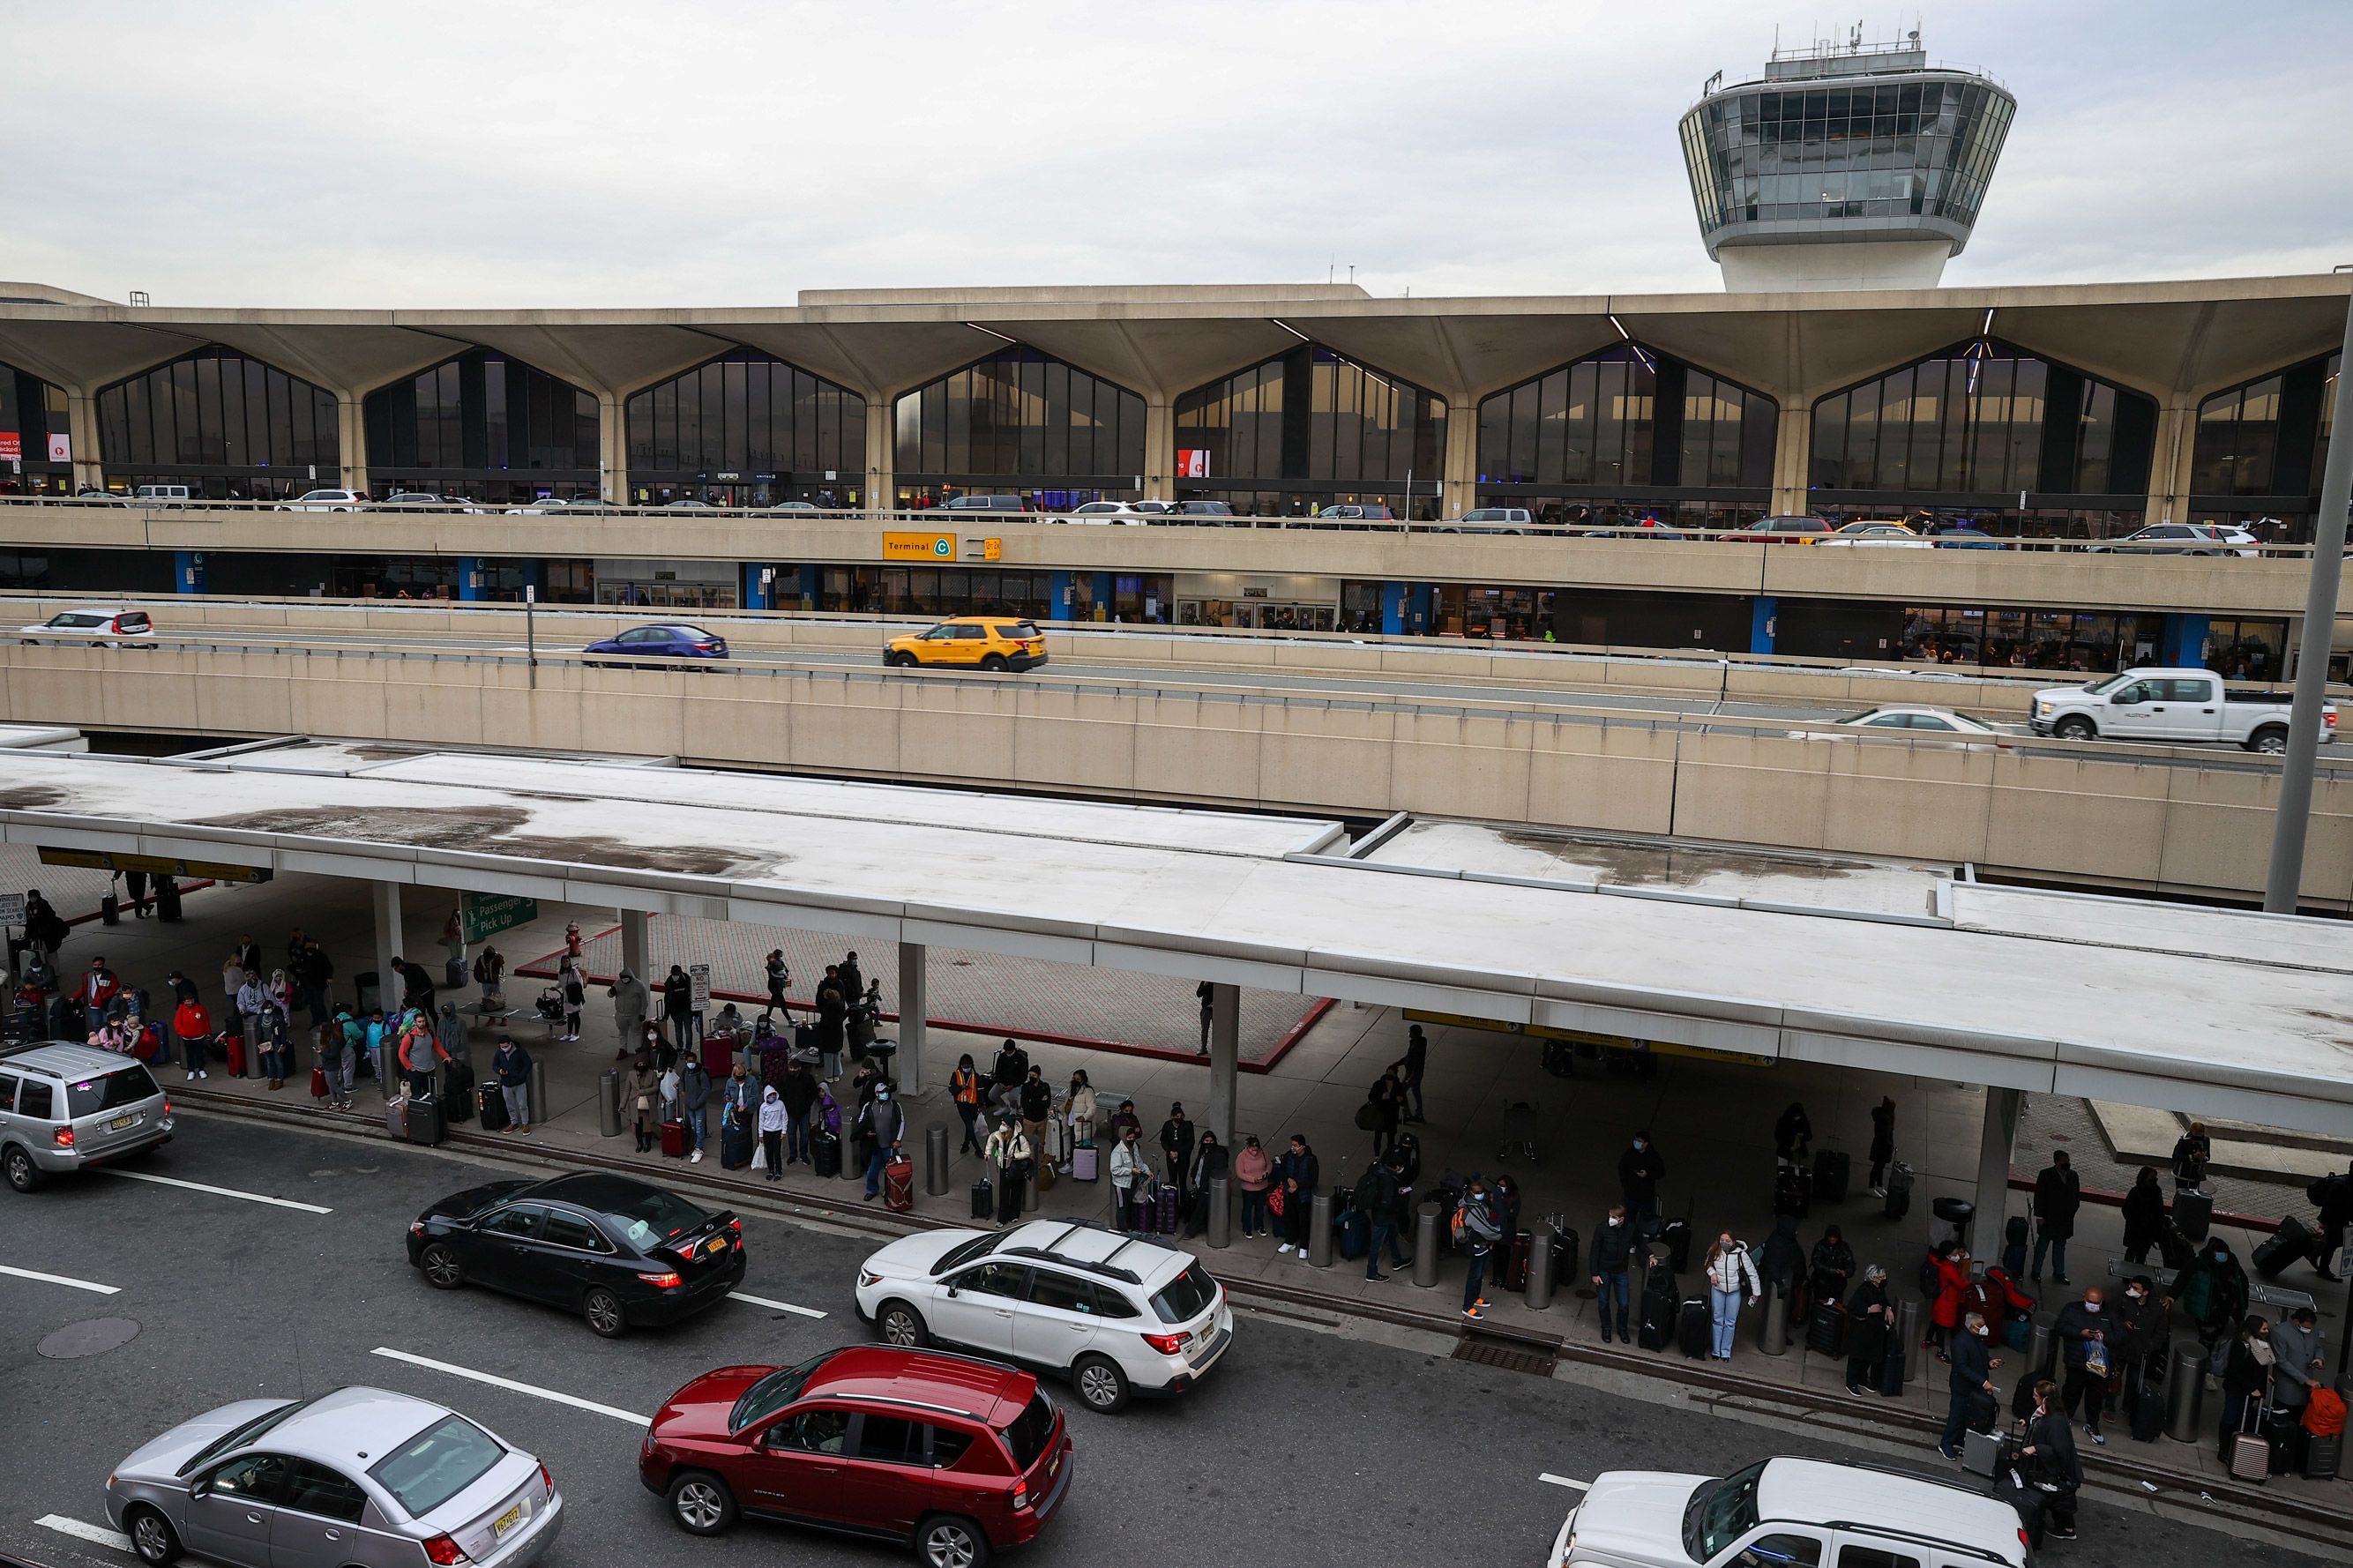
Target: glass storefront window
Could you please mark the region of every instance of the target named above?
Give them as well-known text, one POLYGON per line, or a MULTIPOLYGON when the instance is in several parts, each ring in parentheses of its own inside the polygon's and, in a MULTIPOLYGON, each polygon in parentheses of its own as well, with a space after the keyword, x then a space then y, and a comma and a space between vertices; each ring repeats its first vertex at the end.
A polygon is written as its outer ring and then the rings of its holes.
POLYGON ((0 363, 0 436, 16 436, 18 454, 16 472, 0 461, 0 494, 65 493, 71 489, 71 464, 49 461, 48 436, 69 434, 68 396, 64 390, 26 373, 0 363))
POLYGON ((1434 512, 1442 473, 1446 405, 1438 395, 1320 346, 1303 343, 1281 355, 1182 395, 1174 405, 1180 495, 1188 498, 1224 500, 1252 515, 1299 515, 1333 504, 1378 502, 1409 516, 1409 491, 1429 499, 1411 507, 1414 513, 1434 512))
POLYGON ((855 505, 865 470, 867 406, 860 395, 760 351, 741 347, 628 396, 624 405, 630 482, 639 500, 654 506, 679 500, 702 500, 714 505, 763 507, 797 500, 825 507, 855 505))
POLYGON ((1145 471, 1145 402, 1140 395, 1024 345, 1013 345, 901 397, 894 408, 896 463, 899 479, 913 492, 997 489, 976 481, 998 478, 1018 480, 1009 491, 1095 491, 1131 487, 1145 471))
POLYGON ((2318 496, 2334 410, 2335 380, 2340 372, 2341 351, 2208 396, 2199 407, 2192 459, 2191 491, 2200 498, 2275 497, 2295 500, 2318 496))
POLYGON ((599 414, 595 395, 503 354, 476 348, 368 395, 363 405, 371 489, 377 495, 409 490, 498 502, 527 500, 547 493, 568 497, 598 494, 599 414))
POLYGON ((2286 644, 2287 622, 2284 619, 2232 619, 2211 618, 2201 649, 2203 667, 2213 670, 2227 679, 2247 681, 2274 681, 2283 679, 2286 644))
POLYGON ((1526 504, 1546 521, 1674 521, 1670 514, 1687 506, 1702 516, 1713 506, 1746 504, 1749 499, 1722 492, 1753 491, 1754 515, 1762 515, 1777 437, 1778 407, 1772 399, 1639 344, 1620 344, 1482 400, 1479 411, 1479 462, 1482 504, 1526 504))
POLYGON ((339 414, 333 394, 229 349, 210 346, 100 390, 96 402, 101 450, 110 486, 153 482, 184 483, 211 499, 279 499, 341 483, 339 414))

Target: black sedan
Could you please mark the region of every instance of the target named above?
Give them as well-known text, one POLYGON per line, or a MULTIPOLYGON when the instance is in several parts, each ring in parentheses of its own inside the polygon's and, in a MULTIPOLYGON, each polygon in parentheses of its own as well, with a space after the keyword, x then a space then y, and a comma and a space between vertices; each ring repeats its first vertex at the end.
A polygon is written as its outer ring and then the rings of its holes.
POLYGON ((476 1284, 581 1312, 596 1334, 617 1338, 629 1327, 671 1323, 724 1300, 744 1277, 745 1258, 741 1221, 731 1213, 712 1214, 664 1189, 616 1173, 575 1173, 536 1182, 507 1180, 470 1188, 434 1204, 408 1226, 407 1258, 438 1289, 476 1284))

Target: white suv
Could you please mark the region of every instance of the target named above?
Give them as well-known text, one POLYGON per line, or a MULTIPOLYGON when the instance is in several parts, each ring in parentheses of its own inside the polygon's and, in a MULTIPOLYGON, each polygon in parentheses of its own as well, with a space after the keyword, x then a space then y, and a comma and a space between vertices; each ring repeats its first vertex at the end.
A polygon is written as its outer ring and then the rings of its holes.
POLYGON ((319 511, 349 511, 360 510, 368 503, 357 492, 345 489, 318 489, 305 492, 288 502, 280 503, 276 510, 311 512, 319 511))
POLYGON ((1232 1339, 1232 1314, 1224 1291, 1190 1254, 1088 1224, 1039 1220, 992 1232, 956 1228, 925 1232, 890 1243, 864 1261, 855 1296, 861 1319, 877 1325, 884 1341, 908 1349, 949 1342, 987 1355, 1069 1373, 1081 1400, 1099 1413, 1118 1412, 1133 1394, 1174 1394, 1192 1386, 1220 1358, 1232 1339))
POLYGON ((1720 1479, 1682 1473, 1620 1471, 1599 1475, 1563 1525, 1546 1561, 1549 1568, 1590 1564, 1594 1568, 2027 1568, 2030 1546, 2018 1512, 2008 1503, 1958 1482, 1869 1464, 1778 1457, 1756 1463, 1720 1479))

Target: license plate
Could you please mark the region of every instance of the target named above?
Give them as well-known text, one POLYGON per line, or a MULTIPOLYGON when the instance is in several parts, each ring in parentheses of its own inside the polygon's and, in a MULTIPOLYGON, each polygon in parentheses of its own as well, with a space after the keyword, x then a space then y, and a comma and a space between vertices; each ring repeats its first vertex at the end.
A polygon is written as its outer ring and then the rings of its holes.
POLYGON ((714 1237, 706 1244, 707 1253, 711 1256, 717 1256, 727 1250, 727 1242, 723 1238, 714 1237))
POLYGON ((501 1539, 522 1521, 523 1506, 520 1501, 495 1521, 493 1526, 494 1537, 501 1539))
POLYGON ((137 1125, 141 1119, 140 1113, 131 1113, 113 1119, 108 1125, 110 1131, 122 1131, 137 1125))

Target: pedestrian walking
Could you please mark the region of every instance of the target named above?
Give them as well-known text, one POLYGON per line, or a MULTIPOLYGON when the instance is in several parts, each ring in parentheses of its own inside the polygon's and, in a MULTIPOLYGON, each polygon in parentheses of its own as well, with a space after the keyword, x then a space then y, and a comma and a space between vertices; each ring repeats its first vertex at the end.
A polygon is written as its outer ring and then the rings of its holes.
POLYGON ((2058 1409, 2056 1386, 2046 1378, 2032 1386, 2033 1412, 2028 1419, 2019 1457, 2021 1479, 2039 1495, 2043 1538, 2064 1541, 2077 1540, 2076 1495, 2083 1482, 2083 1468, 2067 1417, 2058 1409))
POLYGON ((2193 1121, 2175 1144, 2171 1158, 2171 1173, 2176 1193, 2203 1187, 2212 1156, 2211 1142, 2202 1122, 2193 1121))
POLYGON ((2106 1311, 2104 1290, 2095 1287, 2087 1289, 2081 1299, 2062 1309, 2053 1323, 2053 1338, 2061 1344, 2064 1381, 2063 1394, 2066 1414, 2073 1418, 2081 1411, 2086 1432, 2095 1445, 2105 1446, 2101 1426, 2112 1370, 2112 1352, 2106 1341, 2115 1322, 2106 1311))
POLYGON ((1370 1117, 1374 1160, 1377 1162, 1395 1147, 1402 1109, 1402 1091, 1393 1069, 1384 1073, 1368 1092, 1366 1105, 1370 1117))
POLYGON ((1602 1223, 1594 1228, 1591 1256, 1592 1281, 1596 1293, 1596 1306, 1603 1343, 1612 1342, 1613 1338, 1631 1343, 1633 1337, 1630 1330, 1632 1269, 1638 1245, 1635 1226, 1630 1216, 1626 1204, 1611 1205, 1602 1223))
POLYGON ((1208 1055, 1215 1012, 1215 985, 1205 979, 1197 985, 1197 996, 1198 1003, 1200 1038, 1199 1054, 1208 1055))
POLYGON ((1991 1372, 2002 1364, 2000 1358, 1991 1355, 1989 1326, 1982 1314, 1970 1312, 1959 1326, 1960 1331, 1954 1336, 1949 1355, 1948 1390, 1950 1395, 1947 1416, 1937 1450, 1947 1459, 1958 1460, 1961 1457, 1960 1447, 1972 1410, 1981 1394, 1998 1398, 2000 1394, 1991 1379, 1991 1372))
POLYGON ((788 1118, 776 1085, 764 1087, 758 1115, 758 1130, 763 1148, 766 1181, 775 1182, 781 1180, 782 1168, 786 1159, 783 1146, 784 1136, 788 1118))
POLYGON ((1301 1262, 1308 1262, 1313 1202, 1320 1179, 1320 1164, 1304 1134, 1293 1133, 1281 1160, 1281 1184, 1284 1240, 1278 1249, 1278 1256, 1295 1252, 1301 1262))
POLYGON ((765 956, 764 963, 767 994, 767 1008, 788 1019, 789 1016, 787 994, 790 980, 789 968, 782 949, 771 949, 765 956))
POLYGON ((1427 1060, 1428 1042, 1421 1025, 1410 1025, 1405 1055, 1388 1069, 1397 1077, 1400 1090, 1400 1108, 1404 1110, 1403 1121, 1411 1123, 1421 1123, 1425 1121, 1422 1085, 1427 1060))
POLYGON ((876 1088, 872 1098, 858 1113, 857 1130, 869 1147, 865 1176, 865 1199, 871 1203, 880 1196, 881 1176, 885 1165, 896 1160, 904 1140, 906 1119, 904 1109, 895 1102, 887 1080, 876 1088))
POLYGON ((148 873, 139 870, 131 870, 123 874, 125 889, 134 919, 144 919, 146 915, 148 873))
POLYGON ((982 1103, 982 1083, 970 1053, 961 1055, 956 1068, 950 1077, 949 1085, 953 1102, 963 1126, 963 1135, 957 1152, 969 1152, 976 1155, 983 1153, 983 1143, 976 1135, 976 1128, 982 1103))
POLYGON ((1143 1211, 1150 1201, 1155 1177, 1148 1152, 1142 1144, 1138 1128, 1122 1128, 1112 1155, 1110 1179, 1119 1214, 1119 1228, 1131 1233, 1141 1233, 1150 1227, 1143 1211))
POLYGON ((612 1000, 617 1047, 615 1059, 628 1060, 641 1040, 649 1006, 649 992, 644 982, 624 966, 607 993, 612 1000))
POLYGON ((651 1057, 642 1051, 634 1058, 628 1077, 622 1085, 624 1118, 633 1133, 636 1152, 641 1154, 652 1150, 659 1123, 659 1079, 651 1057))
POLYGON ((2159 1245, 2167 1220, 2166 1202, 2154 1166, 2141 1166, 2120 1207, 2124 1223, 2123 1257, 2131 1264, 2144 1264, 2150 1250, 2159 1245))
POLYGON ((475 958, 472 966, 472 976, 480 989, 481 1004, 486 1012, 491 1007, 501 990, 507 969, 507 960, 493 945, 486 942, 475 958))
POLYGON ((1889 1166, 1894 1157, 1896 1107, 1892 1096, 1885 1096, 1871 1111, 1872 1134, 1868 1153, 1870 1163, 1869 1187, 1873 1196, 1884 1199, 1888 1195, 1887 1180, 1889 1166))
POLYGON ((1862 1395, 1871 1391, 1880 1379, 1889 1337, 1895 1331, 1894 1305, 1888 1300, 1885 1287, 1888 1273, 1881 1265, 1868 1265, 1848 1307, 1848 1331, 1845 1385, 1850 1394, 1862 1395))
MULTIPOLYGON (((2038 1174, 2031 1207, 2039 1229, 2029 1272, 2030 1282, 2039 1284, 2047 1253, 2051 1262, 2053 1280, 2061 1284, 2071 1283, 2066 1273, 2066 1245, 2073 1234, 2075 1216, 2082 1202, 2080 1178, 2072 1168, 2070 1157, 2063 1150, 2052 1153, 2052 1163, 2038 1174)), ((2095 1421, 2089 1426, 2095 1441, 2099 1441, 2095 1421)))
POLYGON ((1732 1359, 1732 1348, 1744 1292, 1752 1306, 1761 1299, 1762 1284, 1746 1246, 1724 1230, 1706 1251, 1704 1266, 1709 1287, 1713 1331, 1712 1359, 1727 1362, 1732 1359))
POLYGON ((689 1055, 678 1071, 677 1093, 689 1135, 690 1163, 699 1163, 702 1160, 707 1140, 708 1105, 713 1085, 698 1055, 689 1055))
POLYGON ((1644 1236, 1656 1235, 1660 1213, 1659 1185, 1666 1174, 1666 1163, 1646 1130, 1636 1132, 1629 1148, 1621 1152, 1618 1163, 1618 1173, 1628 1218, 1644 1236))
POLYGON ((1457 1237, 1468 1261, 1463 1295, 1462 1317, 1479 1321, 1488 1302, 1482 1293, 1489 1260, 1502 1232, 1491 1210, 1489 1194, 1482 1178, 1473 1174, 1455 1215, 1457 1237))
POLYGON ((1777 1121, 1774 1131, 1777 1163, 1783 1165, 1796 1165, 1803 1163, 1809 1152, 1813 1135, 1810 1119, 1801 1102, 1792 1101, 1777 1121))
POLYGON ((1233 1174, 1241 1197, 1241 1225, 1244 1239, 1254 1238, 1269 1231, 1268 1193, 1274 1180, 1274 1163, 1255 1135, 1246 1135, 1243 1147, 1234 1155, 1233 1174))
POLYGON ((1023 1201, 1024 1183, 1029 1179, 1029 1163, 1034 1157, 1034 1145, 1019 1121, 1010 1115, 1003 1117, 984 1145, 983 1157, 993 1172, 997 1224, 1008 1225, 1018 1217, 1023 1201))
POLYGON ((1188 1184, 1198 1136, 1195 1124, 1186 1114, 1180 1102, 1172 1102, 1168 1117, 1157 1133, 1157 1142, 1163 1154, 1163 1166, 1170 1184, 1177 1188, 1180 1210, 1188 1201, 1188 1184))

